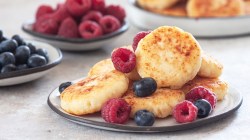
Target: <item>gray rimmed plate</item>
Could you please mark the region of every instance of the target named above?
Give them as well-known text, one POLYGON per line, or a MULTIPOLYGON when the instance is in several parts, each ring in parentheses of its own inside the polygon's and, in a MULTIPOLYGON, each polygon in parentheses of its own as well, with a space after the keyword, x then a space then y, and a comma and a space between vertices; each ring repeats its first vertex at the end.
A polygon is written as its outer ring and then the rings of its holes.
POLYGON ((41 41, 46 42, 54 46, 63 50, 72 51, 86 51, 95 50, 107 45, 111 43, 116 39, 122 34, 128 30, 129 26, 129 25, 128 21, 125 20, 121 28, 114 32, 109 34, 104 35, 100 37, 93 39, 87 39, 89 40, 78 38, 65 38, 53 35, 48 35, 39 33, 32 30, 32 29, 34 22, 32 21, 28 21, 24 23, 23 22, 22 29, 23 31, 27 33, 35 39, 41 41))
POLYGON ((214 38, 217 37, 226 37, 242 35, 250 35, 250 27, 249 29, 250 21, 250 16, 245 15, 247 16, 229 17, 207 18, 196 18, 172 16, 158 14, 145 10, 141 8, 137 5, 136 0, 128 0, 128 5, 129 10, 128 11, 129 17, 134 25, 144 30, 152 30, 159 27, 160 26, 168 25, 169 26, 176 26, 192 34, 196 37, 214 38))
POLYGON ((60 63, 62 59, 62 54, 60 50, 60 49, 54 47, 46 43, 38 42, 40 41, 29 40, 25 40, 26 42, 34 44, 36 47, 37 48, 43 48, 47 50, 49 58, 49 60, 48 64, 45 65, 40 67, 26 69, 2 74, 0 74, 0 86, 9 86, 23 83, 31 81, 39 78, 43 76, 48 73, 51 69, 60 63))
POLYGON ((57 87, 54 91, 53 90, 50 94, 48 98, 47 102, 50 108, 55 112, 68 120, 78 124, 95 128, 106 130, 122 132, 145 132, 147 133, 162 132, 177 131, 182 130, 189 129, 207 124, 218 120, 228 116, 230 115, 238 109, 241 105, 243 100, 241 95, 238 91, 233 88, 230 87, 228 93, 223 101, 217 103, 217 105, 214 111, 208 117, 194 121, 195 122, 180 124, 181 123, 176 123, 172 116, 165 119, 156 119, 156 120, 153 126, 147 127, 136 126, 136 124, 131 120, 127 123, 123 125, 117 124, 108 123, 104 121, 101 117, 100 113, 90 115, 80 116, 73 115, 66 112, 60 107, 60 94, 57 87))

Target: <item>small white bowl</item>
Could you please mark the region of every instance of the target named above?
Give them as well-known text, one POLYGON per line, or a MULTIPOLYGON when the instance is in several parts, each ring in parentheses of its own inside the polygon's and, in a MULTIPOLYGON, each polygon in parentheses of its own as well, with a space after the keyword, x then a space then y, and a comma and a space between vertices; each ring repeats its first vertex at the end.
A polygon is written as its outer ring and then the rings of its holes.
POLYGON ((219 18, 192 18, 188 17, 168 16, 159 14, 148 11, 141 8, 137 5, 135 0, 128 0, 129 6, 128 14, 134 25, 145 30, 152 30, 160 26, 168 25, 169 26, 177 26, 190 33, 197 37, 224 37, 242 35, 250 34, 250 16, 229 17, 219 18))
POLYGON ((25 40, 26 42, 34 44, 36 47, 37 48, 43 48, 47 50, 49 58, 49 60, 48 64, 44 65, 44 66, 32 68, 16 71, 0 74, 0 86, 9 86, 23 83, 31 81, 39 78, 43 76, 48 73, 51 69, 60 63, 62 59, 62 54, 60 50, 60 49, 55 48, 48 44, 36 41, 29 40, 25 40))
POLYGON ((124 23, 121 28, 114 32, 109 34, 104 35, 100 37, 93 39, 87 39, 89 40, 78 38, 65 38, 54 35, 49 35, 43 34, 33 31, 32 27, 34 22, 32 21, 28 21, 24 23, 23 23, 22 27, 23 31, 27 33, 33 37, 35 39, 41 41, 46 42, 54 46, 63 50, 70 51, 86 51, 95 50, 100 48, 106 45, 111 43, 116 39, 123 33, 128 30, 129 26, 128 22, 126 21, 124 21, 124 23))

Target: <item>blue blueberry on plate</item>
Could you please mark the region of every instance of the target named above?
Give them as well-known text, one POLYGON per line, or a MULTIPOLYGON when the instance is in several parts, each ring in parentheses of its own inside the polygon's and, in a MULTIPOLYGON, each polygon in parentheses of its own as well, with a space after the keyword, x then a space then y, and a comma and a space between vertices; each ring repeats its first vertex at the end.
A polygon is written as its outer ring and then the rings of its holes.
POLYGON ((3 52, 5 53, 1 53, 0 56, 0 62, 3 68, 5 65, 11 64, 15 64, 15 60, 16 62, 15 57, 13 54, 14 53, 8 52, 3 52))
POLYGON ((14 64, 7 64, 9 65, 5 65, 1 70, 1 73, 6 73, 14 71, 16 71, 17 68, 16 67, 14 64))
POLYGON ((146 110, 140 110, 136 112, 134 118, 135 123, 139 126, 151 126, 153 125, 155 121, 155 117, 153 113, 146 110))
POLYGON ((29 57, 28 62, 29 63, 27 63, 30 68, 39 67, 47 64, 47 60, 45 59, 46 58, 40 55, 34 54, 33 55, 29 57))
POLYGON ((194 105, 198 108, 198 112, 197 117, 200 118, 204 118, 208 116, 212 110, 211 104, 206 100, 204 99, 200 99, 196 101, 195 101, 194 105))
POLYGON ((33 44, 29 43, 26 45, 29 47, 31 54, 32 54, 36 53, 36 48, 33 44))
POLYGON ((62 93, 65 89, 71 85, 72 85, 72 82, 65 82, 61 84, 60 84, 59 88, 59 92, 62 93))
POLYGON ((143 79, 134 82, 133 85, 133 90, 136 96, 141 97, 145 97, 149 96, 155 92, 157 88, 157 84, 155 80, 152 78, 141 78, 143 79))
POLYGON ((15 53, 16 63, 20 64, 24 64, 27 63, 28 58, 29 60, 30 54, 30 50, 28 46, 24 45, 21 46, 20 46, 16 49, 15 53))
POLYGON ((40 48, 36 50, 36 54, 40 55, 45 57, 48 62, 48 54, 47 50, 43 48, 40 48))
POLYGON ((17 47, 18 46, 16 41, 11 39, 9 39, 2 41, 0 44, 0 53, 5 52, 14 52, 17 47))
POLYGON ((14 40, 17 42, 18 46, 25 45, 26 44, 23 39, 24 38, 22 38, 18 35, 13 35, 12 38, 14 40))
POLYGON ((28 69, 29 68, 27 64, 21 64, 16 66, 17 68, 17 70, 21 70, 28 69))

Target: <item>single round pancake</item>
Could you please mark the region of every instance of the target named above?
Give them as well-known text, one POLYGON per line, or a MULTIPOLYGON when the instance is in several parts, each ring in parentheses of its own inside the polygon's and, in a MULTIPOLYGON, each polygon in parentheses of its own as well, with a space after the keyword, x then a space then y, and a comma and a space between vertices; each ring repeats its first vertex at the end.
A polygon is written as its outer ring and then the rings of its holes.
POLYGON ((184 2, 180 3, 179 3, 171 7, 164 9, 159 9, 161 10, 157 9, 148 9, 149 11, 160 14, 172 16, 187 16, 186 5, 186 3, 182 3, 184 2))
POLYGON ((202 53, 202 62, 201 67, 198 73, 198 76, 210 78, 218 78, 222 73, 223 69, 223 65, 220 63, 215 59, 208 55, 204 53, 202 53))
MULTIPOLYGON (((97 63, 89 70, 88 75, 88 76, 97 75, 101 75, 106 73, 107 72, 111 72, 109 71, 115 70, 115 69, 111 60, 112 59, 107 59, 103 60, 97 63)), ((133 81, 141 79, 141 78, 136 69, 133 70, 129 73, 125 73, 125 74, 129 79, 133 81)), ((122 48, 125 48, 130 50, 133 51, 133 49, 131 45, 127 46, 123 46, 122 48)), ((113 51, 117 49, 117 48, 113 50, 113 51)))
POLYGON ((140 41, 137 48, 135 53, 137 58, 136 68, 139 74, 142 78, 146 77, 150 77, 155 79, 157 83, 158 87, 169 87, 173 89, 177 89, 182 87, 185 83, 194 78, 197 74, 200 68, 201 64, 201 49, 199 44, 191 34, 183 31, 180 28, 168 26, 163 26, 156 29, 142 39, 140 41))
POLYGON ((63 91, 60 96, 61 102, 61 106, 66 112, 77 115, 83 115, 92 113, 100 111, 103 104, 110 99, 114 98, 118 98, 120 97, 127 91, 129 82, 128 78, 122 73, 116 70, 114 70, 101 75, 95 76, 91 76, 70 86, 63 91))
MULTIPOLYGON (((97 63, 92 67, 88 73, 88 76, 99 75, 100 75, 104 74, 113 70, 115 70, 115 69, 111 60, 112 59, 107 59, 103 60, 97 63)), ((138 80, 141 78, 138 73, 136 69, 135 69, 129 73, 125 73, 125 74, 129 79, 133 81, 138 80)))
POLYGON ((146 97, 139 97, 135 96, 134 92, 133 92, 132 88, 129 88, 129 89, 125 94, 123 97, 126 101, 131 107, 131 111, 130 116, 132 118, 134 118, 134 116, 137 111, 145 109, 151 112, 158 118, 164 118, 172 114, 173 109, 177 104, 185 99, 185 94, 180 90, 173 90, 165 88, 161 88, 156 90, 157 91, 150 96, 146 97))
POLYGON ((244 15, 244 4, 242 0, 189 0, 187 6, 187 10, 188 16, 193 17, 197 17, 195 18, 202 17, 224 17, 237 16, 244 15))
POLYGON ((217 78, 202 78, 197 76, 196 78, 190 81, 183 86, 182 89, 185 94, 189 92, 192 88, 199 86, 202 86, 210 90, 215 93, 216 96, 218 101, 223 100, 228 91, 228 84, 224 81, 221 80, 217 78))
POLYGON ((180 0, 137 0, 138 5, 143 8, 146 9, 156 9, 160 10, 171 7, 172 6, 180 0))
POLYGON ((250 0, 246 1, 244 1, 245 9, 245 13, 246 15, 250 15, 250 0))

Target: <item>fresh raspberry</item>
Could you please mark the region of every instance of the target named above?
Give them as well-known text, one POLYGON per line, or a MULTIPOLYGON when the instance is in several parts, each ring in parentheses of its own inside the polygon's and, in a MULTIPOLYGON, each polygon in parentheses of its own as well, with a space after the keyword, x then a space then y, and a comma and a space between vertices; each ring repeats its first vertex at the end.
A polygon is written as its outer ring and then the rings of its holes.
POLYGON ((175 118, 176 122, 182 123, 191 122, 195 120, 196 120, 198 111, 197 107, 191 102, 186 100, 176 105, 173 111, 173 117, 175 118))
POLYGON ((124 8, 120 7, 122 6, 116 5, 109 5, 106 9, 106 14, 108 15, 112 15, 118 19, 122 24, 126 16, 126 12, 125 12, 124 8))
POLYGON ((192 89, 186 94, 185 99, 190 101, 194 103, 196 100, 203 99, 207 100, 211 105, 213 109, 215 108, 217 101, 215 94, 211 91, 201 86, 197 86, 199 87, 196 87, 192 89))
POLYGON ((95 10, 103 12, 105 11, 105 0, 92 0, 92 9, 95 10))
POLYGON ((112 54, 111 58, 114 66, 116 70, 120 71, 124 73, 128 73, 132 71, 135 68, 136 64, 136 58, 135 54, 131 51, 125 48, 119 48, 115 50, 112 54))
POLYGON ((133 42, 132 46, 134 51, 135 51, 137 47, 140 40, 144 38, 144 37, 150 33, 152 32, 150 31, 142 31, 138 33, 137 33, 133 40, 133 42))
POLYGON ((53 18, 51 17, 53 16, 46 14, 48 15, 44 15, 42 16, 37 20, 36 21, 33 28, 34 28, 35 31, 40 33, 49 34, 53 34, 53 35, 57 33, 59 27, 59 23, 53 18))
POLYGON ((86 12, 90 10, 92 5, 92 1, 90 0, 67 0, 66 2, 66 6, 68 10, 71 14, 72 15, 76 17, 80 17, 84 15, 86 12))
POLYGON ((80 34, 83 37, 81 38, 88 39, 95 38, 101 36, 103 33, 102 29, 99 24, 95 23, 97 22, 89 21, 85 21, 80 24, 78 29, 80 34))
POLYGON ((78 36, 78 28, 77 23, 71 18, 69 17, 65 19, 61 24, 59 28, 58 35, 59 36, 67 38, 77 38, 78 36))
POLYGON ((39 6, 39 7, 36 12, 36 20, 43 15, 48 14, 50 14, 54 12, 53 8, 51 6, 47 5, 43 5, 39 6))
POLYGON ((52 14, 52 17, 60 23, 65 19, 72 16, 70 14, 67 10, 66 5, 62 4, 58 4, 57 7, 56 11, 52 14))
POLYGON ((113 32, 117 30, 121 27, 121 25, 117 18, 114 18, 116 17, 109 15, 105 15, 107 16, 103 16, 99 21, 99 25, 100 24, 105 34, 113 32))
POLYGON ((99 21, 102 17, 103 16, 101 12, 97 11, 90 11, 84 16, 83 16, 81 21, 84 21, 89 20, 94 21, 98 23, 99 23, 99 21))
POLYGON ((107 122, 112 123, 124 124, 129 118, 130 113, 131 111, 131 107, 124 99, 118 98, 113 98, 115 99, 111 99, 108 101, 102 106, 101 113, 102 118, 107 122))

